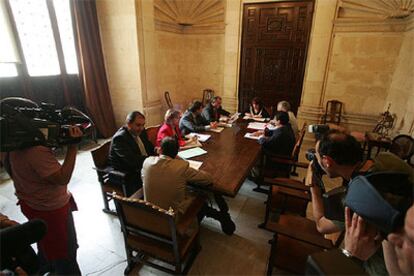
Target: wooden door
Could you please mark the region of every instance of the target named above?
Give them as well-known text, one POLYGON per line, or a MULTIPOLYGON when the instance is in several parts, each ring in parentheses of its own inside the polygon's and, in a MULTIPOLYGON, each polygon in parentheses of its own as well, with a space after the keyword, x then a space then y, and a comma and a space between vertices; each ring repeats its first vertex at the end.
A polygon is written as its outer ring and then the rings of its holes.
POLYGON ((242 46, 239 89, 239 111, 242 112, 247 109, 252 98, 256 96, 261 97, 266 106, 273 106, 282 100, 286 100, 292 105, 292 111, 296 114, 300 102, 308 43, 311 26, 313 9, 313 0, 307 1, 298 1, 248 4, 244 4, 243 19, 242 46))

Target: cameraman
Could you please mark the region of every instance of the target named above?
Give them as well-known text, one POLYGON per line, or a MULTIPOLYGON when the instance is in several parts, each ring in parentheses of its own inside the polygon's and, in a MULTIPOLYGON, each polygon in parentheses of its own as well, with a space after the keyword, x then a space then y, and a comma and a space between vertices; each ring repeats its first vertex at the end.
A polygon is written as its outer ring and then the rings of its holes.
MULTIPOLYGON (((77 149, 77 145, 71 143, 68 147, 65 159, 62 165, 58 162, 50 148, 43 146, 35 146, 10 152, 6 156, 5 164, 14 183, 17 197, 23 213, 29 220, 37 218, 41 219, 46 222, 47 228, 47 233, 43 239, 38 243, 38 254, 42 267, 40 272, 43 273, 50 271, 56 274, 63 274, 80 275, 81 273, 76 260, 77 242, 75 229, 72 215, 72 211, 77 210, 76 204, 71 194, 67 189, 75 164, 77 149)), ((84 133, 77 127, 71 127, 69 130, 69 135, 74 138, 81 137, 84 133)))
POLYGON ((318 231, 323 234, 329 234, 341 231, 344 227, 343 222, 329 220, 324 215, 324 210, 321 187, 321 177, 322 173, 326 173, 329 178, 341 177, 346 182, 350 181, 353 175, 357 174, 362 164, 362 150, 360 145, 353 136, 341 132, 337 130, 330 130, 322 136, 322 137, 316 144, 316 148, 315 158, 311 163, 308 168, 306 179, 306 185, 311 187, 312 207, 313 215, 318 231), (314 162, 318 163, 323 172, 317 171, 317 164, 313 164, 314 162))

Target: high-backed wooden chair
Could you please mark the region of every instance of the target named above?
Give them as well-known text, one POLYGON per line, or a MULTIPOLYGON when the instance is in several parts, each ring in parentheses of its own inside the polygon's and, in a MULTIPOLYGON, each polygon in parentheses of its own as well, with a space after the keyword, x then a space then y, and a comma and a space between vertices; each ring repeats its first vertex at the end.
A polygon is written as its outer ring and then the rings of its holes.
POLYGON ((304 181, 300 181, 288 178, 265 178, 264 183, 269 186, 268 197, 267 197, 265 214, 263 223, 258 226, 263 229, 269 220, 272 213, 283 214, 287 213, 296 214, 306 218, 306 212, 307 206, 311 199, 310 188, 304 185, 304 181))
POLYGON ((190 268, 194 260, 200 249, 199 238, 199 227, 197 221, 197 215, 204 204, 204 198, 200 197, 196 198, 189 207, 187 212, 179 218, 177 223, 176 215, 172 209, 167 211, 157 206, 143 200, 132 198, 127 198, 114 195, 116 208, 119 216, 125 244, 128 265, 124 274, 128 274, 133 268, 136 262, 143 263, 164 271, 175 274, 186 274, 190 268), (154 262, 149 258, 154 258, 164 263, 154 262), (132 253, 137 252, 136 256, 132 253))
POLYGON ((322 124, 332 123, 335 124, 339 125, 341 121, 343 105, 343 103, 337 100, 331 100, 326 103, 325 115, 322 115, 322 121, 321 119, 322 124))
POLYGON ((123 179, 125 176, 122 172, 116 171, 109 167, 108 160, 110 145, 111 141, 107 141, 98 148, 92 151, 91 152, 96 172, 97 172, 98 180, 100 184, 104 203, 103 212, 111 214, 116 215, 116 211, 112 210, 109 206, 109 202, 113 199, 112 194, 114 191, 118 194, 122 195, 126 194, 125 185, 119 185, 111 184, 109 177, 110 172, 113 177, 119 179, 119 183, 122 183, 123 179))
POLYGON ((169 109, 173 108, 173 106, 170 96, 169 91, 165 91, 164 93, 164 97, 167 105, 169 109))
POLYGON ((321 251, 325 249, 330 249, 339 244, 339 240, 333 244, 331 240, 325 239, 323 235, 317 231, 315 222, 311 220, 302 217, 289 215, 281 215, 278 222, 268 222, 265 228, 275 233, 271 243, 271 247, 268 262, 267 271, 267 275, 271 275, 274 267, 278 267, 288 271, 300 274, 304 274, 308 255, 321 251))
POLYGON ((210 89, 206 88, 208 89, 204 89, 203 92, 202 102, 203 106, 206 106, 211 100, 214 96, 214 90, 210 89))
POLYGON ((263 152, 260 166, 260 172, 257 186, 254 191, 267 193, 269 191, 260 187, 265 183, 263 182, 265 177, 281 177, 288 178, 291 173, 293 168, 295 173, 297 167, 307 168, 308 164, 302 162, 298 162, 301 146, 303 142, 304 136, 306 132, 307 123, 305 122, 303 125, 297 140, 290 156, 283 156, 275 155, 267 151, 263 152))
POLYGON ((155 147, 156 143, 157 135, 159 130, 161 126, 162 125, 155 125, 157 126, 153 126, 146 128, 146 132, 148 137, 148 139, 155 147))

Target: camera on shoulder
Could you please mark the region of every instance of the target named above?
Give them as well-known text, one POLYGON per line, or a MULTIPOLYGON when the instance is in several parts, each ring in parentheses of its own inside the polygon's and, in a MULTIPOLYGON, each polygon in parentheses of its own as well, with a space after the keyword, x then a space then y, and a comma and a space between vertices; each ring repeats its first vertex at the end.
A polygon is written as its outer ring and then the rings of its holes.
POLYGON ((65 107, 61 109, 56 109, 55 105, 50 103, 41 103, 40 106, 36 103, 28 99, 16 97, 11 97, 0 100, 0 134, 1 132, 0 149, 1 152, 7 152, 39 145, 50 147, 58 147, 64 145, 79 143, 82 138, 93 133, 94 129, 94 125, 91 119, 85 114, 76 108, 70 107, 65 107), (70 136, 69 131, 71 126, 76 126, 80 128, 83 133, 83 137, 74 138, 70 136))

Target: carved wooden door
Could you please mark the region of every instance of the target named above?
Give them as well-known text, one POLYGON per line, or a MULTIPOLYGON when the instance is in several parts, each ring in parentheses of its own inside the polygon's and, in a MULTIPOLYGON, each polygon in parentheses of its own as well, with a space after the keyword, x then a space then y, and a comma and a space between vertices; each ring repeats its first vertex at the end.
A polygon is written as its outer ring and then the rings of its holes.
POLYGON ((282 100, 287 100, 292 105, 292 110, 295 114, 300 103, 306 57, 313 12, 313 1, 293 1, 289 2, 279 2, 244 5, 243 20, 242 47, 239 86, 239 112, 247 109, 251 99, 255 96, 261 97, 266 106, 273 106, 282 100))

